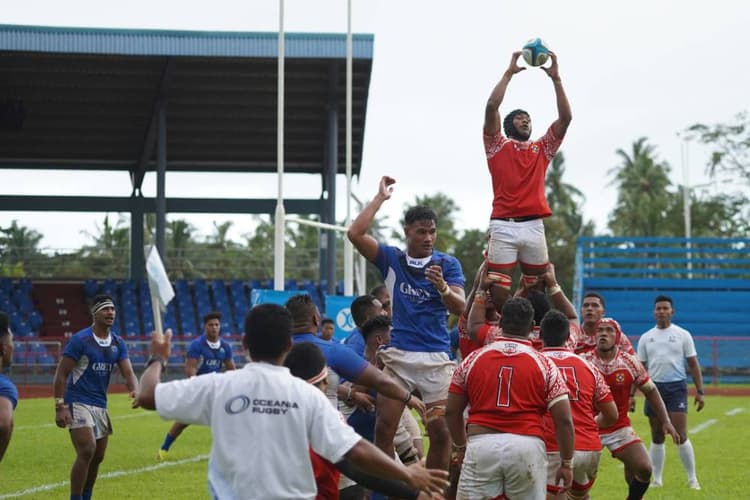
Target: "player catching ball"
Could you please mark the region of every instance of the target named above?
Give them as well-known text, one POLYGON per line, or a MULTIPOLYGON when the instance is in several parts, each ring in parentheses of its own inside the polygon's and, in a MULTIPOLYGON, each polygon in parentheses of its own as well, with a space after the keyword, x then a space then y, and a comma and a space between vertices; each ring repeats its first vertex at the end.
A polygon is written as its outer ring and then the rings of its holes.
POLYGON ((499 108, 512 77, 527 68, 517 65, 522 51, 512 53, 510 64, 488 99, 485 112, 484 131, 485 152, 492 180, 494 196, 490 225, 490 237, 488 253, 488 275, 504 289, 510 290, 512 271, 518 261, 526 279, 531 282, 537 281, 535 276, 544 272, 548 264, 548 255, 542 219, 551 215, 545 193, 545 175, 550 162, 558 150, 572 118, 571 110, 561 82, 556 54, 550 51, 551 67, 541 68, 552 80, 556 96, 558 117, 539 140, 530 140, 532 130, 530 116, 526 111, 519 109, 511 111, 504 119, 501 126, 499 108))

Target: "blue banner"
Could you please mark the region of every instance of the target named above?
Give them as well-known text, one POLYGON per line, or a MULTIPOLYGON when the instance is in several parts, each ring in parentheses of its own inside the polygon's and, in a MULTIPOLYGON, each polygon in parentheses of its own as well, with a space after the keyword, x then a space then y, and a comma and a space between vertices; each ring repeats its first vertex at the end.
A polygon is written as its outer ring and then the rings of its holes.
POLYGON ((270 303, 284 306, 286 302, 290 297, 303 293, 299 291, 280 291, 265 289, 253 289, 251 292, 251 308, 259 304, 270 303))
POLYGON ((352 317, 350 308, 351 304, 356 297, 354 296, 329 296, 326 297, 326 317, 331 318, 334 322, 335 329, 334 334, 333 341, 339 342, 347 338, 355 327, 354 321, 352 317))

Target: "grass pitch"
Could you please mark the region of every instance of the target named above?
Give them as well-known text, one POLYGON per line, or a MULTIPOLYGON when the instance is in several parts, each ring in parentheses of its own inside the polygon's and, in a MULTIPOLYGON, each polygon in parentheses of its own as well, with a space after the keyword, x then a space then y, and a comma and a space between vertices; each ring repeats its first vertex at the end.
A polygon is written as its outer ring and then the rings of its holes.
MULTIPOLYGON (((121 499, 187 499, 208 498, 206 483, 207 456, 210 449, 210 434, 207 428, 190 426, 173 445, 167 462, 157 462, 155 456, 171 423, 163 421, 154 413, 130 409, 126 395, 112 395, 109 399, 115 434, 110 437, 106 457, 100 468, 99 477, 94 492, 94 498, 121 499)), ((656 499, 720 499, 749 498, 745 460, 750 446, 750 397, 708 396, 705 411, 689 413, 690 438, 695 449, 699 479, 703 489, 699 491, 690 491, 674 445, 668 445, 663 488, 649 490, 646 497, 656 499)), ((11 443, 0 468, 0 498, 47 499, 66 499, 69 494, 69 470, 75 456, 67 431, 56 427, 54 423, 54 410, 51 398, 21 400, 15 415, 15 429, 11 443)), ((626 489, 621 464, 605 451, 592 497, 605 499, 626 497, 626 489)), ((638 400, 638 412, 630 415, 647 448, 650 441, 647 420, 642 414, 643 398, 638 400)))

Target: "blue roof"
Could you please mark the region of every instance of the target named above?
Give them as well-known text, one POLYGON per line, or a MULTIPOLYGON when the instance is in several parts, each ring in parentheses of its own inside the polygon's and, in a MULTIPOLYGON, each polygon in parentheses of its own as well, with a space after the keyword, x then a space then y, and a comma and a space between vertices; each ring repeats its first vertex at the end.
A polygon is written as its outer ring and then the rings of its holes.
MULTIPOLYGON (((121 55, 233 57, 274 58, 278 56, 278 32, 192 31, 80 28, 9 25, 0 25, 0 51, 40 52, 45 53, 75 53, 121 55)), ((285 56, 291 58, 346 58, 346 34, 299 33, 285 33, 285 56)), ((374 36, 370 34, 353 34, 353 57, 357 59, 373 59, 374 36)))

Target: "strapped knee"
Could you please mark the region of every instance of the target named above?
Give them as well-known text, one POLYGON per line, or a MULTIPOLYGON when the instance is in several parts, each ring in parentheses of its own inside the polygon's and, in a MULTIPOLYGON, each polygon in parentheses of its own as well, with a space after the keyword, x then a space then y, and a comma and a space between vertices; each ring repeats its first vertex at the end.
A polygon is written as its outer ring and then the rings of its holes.
POLYGON ((493 269, 490 265, 487 275, 488 278, 493 281, 495 285, 502 287, 502 288, 510 290, 512 282, 512 276, 500 271, 504 271, 504 269, 499 269, 495 268, 493 269))

